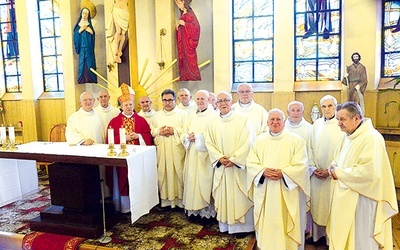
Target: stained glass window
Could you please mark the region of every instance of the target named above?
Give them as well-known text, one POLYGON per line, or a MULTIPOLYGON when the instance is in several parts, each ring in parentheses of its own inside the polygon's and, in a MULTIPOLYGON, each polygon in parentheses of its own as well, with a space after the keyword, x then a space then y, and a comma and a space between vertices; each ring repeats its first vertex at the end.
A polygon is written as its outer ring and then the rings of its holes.
POLYGON ((273 0, 233 0, 233 90, 237 89, 238 84, 245 82, 252 84, 255 90, 267 90, 272 89, 273 73, 273 34, 274 30, 273 21, 273 0))
POLYGON ((382 39, 382 56, 381 65, 382 69, 381 71, 382 77, 400 77, 400 1, 391 1, 387 0, 383 2, 384 6, 383 8, 382 39))
POLYGON ((331 81, 340 79, 341 47, 341 0, 295 0, 295 81, 331 81))
POLYGON ((39 24, 41 47, 42 56, 44 91, 47 92, 57 92, 64 91, 62 56, 61 44, 60 25, 61 27, 60 21, 58 0, 37 0, 38 6, 39 24))
POLYGON ((2 54, 1 52, 3 67, 3 74, 5 85, 5 90, 0 90, 1 92, 12 93, 18 93, 22 91, 21 81, 20 62, 18 43, 17 25, 16 21, 15 6, 15 0, 0 0, 0 20, 1 36, 0 36, 2 48, 2 54))

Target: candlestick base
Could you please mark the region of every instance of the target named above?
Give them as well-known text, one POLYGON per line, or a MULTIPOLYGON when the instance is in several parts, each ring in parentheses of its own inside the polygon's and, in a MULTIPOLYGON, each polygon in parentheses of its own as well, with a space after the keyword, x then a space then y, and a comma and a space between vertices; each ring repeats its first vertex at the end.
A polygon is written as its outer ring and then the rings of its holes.
POLYGON ((11 140, 10 143, 10 150, 17 150, 18 148, 16 145, 15 140, 11 140))
POLYGON ((114 150, 114 144, 113 143, 109 143, 109 147, 108 148, 109 150, 107 155, 110 156, 116 156, 116 152, 114 150))
POLYGON ((7 143, 8 145, 7 141, 3 141, 2 143, 1 141, 1 148, 0 149, 3 150, 7 150, 8 148, 8 147, 7 143))
POLYGON ((124 143, 122 144, 120 144, 121 150, 122 150, 119 154, 118 156, 127 156, 130 154, 125 150, 127 149, 127 145, 124 143))

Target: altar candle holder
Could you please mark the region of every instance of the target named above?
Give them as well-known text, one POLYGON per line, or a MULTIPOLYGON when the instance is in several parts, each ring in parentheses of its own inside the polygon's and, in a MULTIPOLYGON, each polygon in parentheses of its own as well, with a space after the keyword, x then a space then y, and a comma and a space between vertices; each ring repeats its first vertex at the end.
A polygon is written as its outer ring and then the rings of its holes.
POLYGON ((108 147, 109 151, 108 152, 108 156, 115 156, 116 154, 117 153, 113 150, 115 149, 114 142, 114 129, 110 127, 108 130, 108 147))
POLYGON ((120 151, 119 156, 127 156, 130 154, 125 150, 127 149, 126 140, 125 128, 120 128, 119 131, 120 138, 120 142, 121 152, 120 151))
POLYGON ((10 141, 10 149, 13 150, 17 150, 18 148, 16 145, 15 139, 11 140, 10 141))
POLYGON ((130 154, 126 151, 127 149, 127 145, 126 143, 122 143, 120 144, 121 152, 120 151, 119 156, 127 156, 130 154))
POLYGON ((5 139, 0 139, 1 146, 1 150, 7 150, 7 140, 5 139))

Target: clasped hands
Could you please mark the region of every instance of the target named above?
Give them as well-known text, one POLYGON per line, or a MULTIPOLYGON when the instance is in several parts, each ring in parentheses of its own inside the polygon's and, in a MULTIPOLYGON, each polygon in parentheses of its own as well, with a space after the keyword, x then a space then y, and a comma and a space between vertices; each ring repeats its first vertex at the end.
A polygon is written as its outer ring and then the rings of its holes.
POLYGON ((312 173, 314 174, 316 178, 321 179, 325 179, 329 177, 329 173, 327 169, 323 170, 321 169, 317 169, 312 173))
POLYGON ((86 30, 88 32, 92 34, 93 34, 93 31, 88 25, 84 24, 85 25, 81 25, 79 31, 77 32, 81 33, 86 30))
POLYGON ((131 141, 139 138, 138 134, 132 131, 133 132, 131 132, 126 135, 126 139, 127 141, 131 141))
POLYGON ((264 171, 263 176, 266 178, 273 180, 278 180, 284 177, 283 176, 281 169, 267 168, 264 171))
POLYGON ((159 134, 163 136, 168 137, 172 135, 174 135, 174 128, 172 127, 166 126, 164 126, 160 128, 159 133, 159 134))
POLYGON ((190 142, 194 142, 195 140, 195 133, 192 132, 188 134, 188 138, 190 142))
POLYGON ((222 165, 226 168, 235 166, 235 164, 231 161, 230 161, 228 157, 224 156, 218 161, 220 161, 222 165))

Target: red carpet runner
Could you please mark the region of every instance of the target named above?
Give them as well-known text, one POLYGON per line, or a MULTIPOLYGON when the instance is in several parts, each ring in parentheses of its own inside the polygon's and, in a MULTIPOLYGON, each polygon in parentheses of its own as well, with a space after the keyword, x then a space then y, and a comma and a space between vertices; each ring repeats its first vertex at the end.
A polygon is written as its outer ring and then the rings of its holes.
POLYGON ((76 237, 72 236, 60 235, 48 233, 38 232, 33 232, 33 233, 26 235, 23 240, 22 245, 22 250, 77 250, 79 245, 86 239, 84 238, 76 237))

